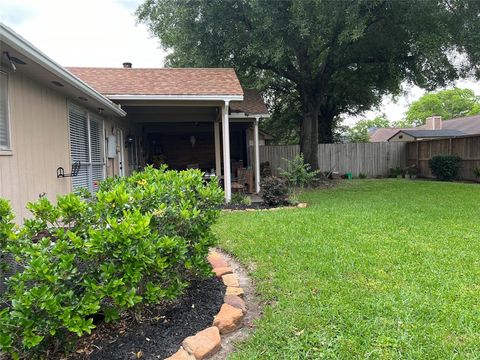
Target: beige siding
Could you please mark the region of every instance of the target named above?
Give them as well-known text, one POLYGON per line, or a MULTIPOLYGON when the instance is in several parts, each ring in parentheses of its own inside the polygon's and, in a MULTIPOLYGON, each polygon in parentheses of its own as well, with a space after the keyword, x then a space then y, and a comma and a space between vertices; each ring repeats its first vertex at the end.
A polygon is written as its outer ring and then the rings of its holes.
POLYGON ((69 170, 70 164, 68 137, 67 102, 65 96, 44 87, 20 73, 10 73, 8 81, 9 90, 10 124, 13 155, 0 155, 0 197, 10 200, 19 221, 28 216, 28 211, 24 208, 27 202, 38 199, 39 194, 46 193, 47 197, 53 200, 57 194, 62 194, 71 190, 70 179, 57 179, 56 170, 59 165, 69 170))
MULTIPOLYGON (((11 155, 0 155, 0 197, 9 199, 19 222, 30 215, 25 206, 28 202, 37 200, 40 194, 45 193, 53 202, 58 194, 64 194, 71 191, 71 178, 56 178, 56 169, 60 166, 64 168, 66 173, 70 173, 71 167, 69 140, 68 109, 68 100, 65 95, 43 86, 30 78, 20 73, 9 72, 8 82, 11 138, 13 151, 11 155)), ((129 132, 125 119, 110 118, 105 121, 105 133, 115 128, 122 128, 125 137, 129 132)), ((106 160, 106 176, 119 175, 119 157, 113 160, 106 160)), ((125 151, 125 169, 128 169, 128 158, 124 145, 119 143, 118 152, 123 147, 125 151)), ((124 173, 128 176, 128 170, 124 173)))

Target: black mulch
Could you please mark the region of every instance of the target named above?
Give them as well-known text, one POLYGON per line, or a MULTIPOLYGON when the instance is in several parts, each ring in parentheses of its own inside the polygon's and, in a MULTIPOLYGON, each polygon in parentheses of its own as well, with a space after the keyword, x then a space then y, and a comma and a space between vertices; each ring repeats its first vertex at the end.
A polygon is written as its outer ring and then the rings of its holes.
POLYGON ((141 321, 130 321, 120 329, 111 329, 110 332, 115 332, 114 336, 110 335, 100 337, 99 341, 88 344, 89 351, 83 353, 78 351, 71 358, 78 359, 106 360, 121 359, 164 359, 177 351, 184 338, 191 335, 212 325, 213 318, 218 312, 223 302, 225 287, 221 281, 214 277, 209 279, 194 281, 179 301, 170 307, 155 310, 141 321))
POLYGON ((222 209, 231 210, 238 210, 257 209, 255 210, 262 209, 267 209, 272 207, 262 203, 253 203, 250 205, 236 204, 228 203, 230 204, 226 204, 222 205, 222 209))

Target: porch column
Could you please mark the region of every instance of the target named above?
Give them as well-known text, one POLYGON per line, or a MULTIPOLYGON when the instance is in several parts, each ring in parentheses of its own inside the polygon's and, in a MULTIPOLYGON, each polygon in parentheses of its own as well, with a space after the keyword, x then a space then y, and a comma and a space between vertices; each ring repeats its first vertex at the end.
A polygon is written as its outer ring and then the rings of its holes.
POLYGON ((225 199, 226 203, 229 203, 231 199, 231 174, 230 157, 229 118, 229 101, 225 101, 224 105, 222 108, 222 126, 223 150, 224 172, 224 185, 225 199))
POLYGON ((219 121, 215 120, 214 125, 214 133, 215 153, 215 170, 217 178, 220 179, 221 177, 221 155, 220 134, 220 125, 219 121))
POLYGON ((255 117, 254 126, 254 155, 255 161, 254 159, 255 171, 255 190, 257 194, 260 192, 260 168, 259 147, 259 117, 255 117))

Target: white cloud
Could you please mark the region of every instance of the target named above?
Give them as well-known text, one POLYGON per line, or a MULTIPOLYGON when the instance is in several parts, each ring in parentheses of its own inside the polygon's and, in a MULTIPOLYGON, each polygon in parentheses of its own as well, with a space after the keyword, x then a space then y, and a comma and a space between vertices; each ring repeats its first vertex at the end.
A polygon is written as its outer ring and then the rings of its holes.
POLYGON ((166 53, 159 46, 158 40, 151 38, 145 25, 136 23, 134 12, 136 8, 143 1, 127 0, 84 0, 80 1, 68 0, 16 0, 14 4, 2 5, 0 12, 0 19, 18 33, 60 64, 66 66, 86 66, 119 67, 123 62, 128 61, 133 63, 134 67, 161 67, 166 53))

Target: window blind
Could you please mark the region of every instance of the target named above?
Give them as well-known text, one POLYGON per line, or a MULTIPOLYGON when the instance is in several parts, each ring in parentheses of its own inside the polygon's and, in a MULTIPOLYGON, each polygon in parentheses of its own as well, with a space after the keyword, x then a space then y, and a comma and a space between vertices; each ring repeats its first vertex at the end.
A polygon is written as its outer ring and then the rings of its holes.
POLYGON ((69 109, 70 139, 70 150, 72 163, 80 160, 81 166, 78 176, 72 178, 72 186, 74 191, 82 188, 86 188, 92 192, 97 190, 99 181, 104 179, 104 169, 103 138, 103 119, 93 115, 86 110, 74 104, 70 104, 69 109))
POLYGON ((0 72, 0 150, 10 150, 9 124, 8 113, 8 79, 6 73, 0 72))

